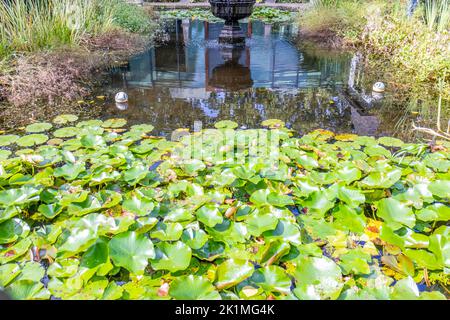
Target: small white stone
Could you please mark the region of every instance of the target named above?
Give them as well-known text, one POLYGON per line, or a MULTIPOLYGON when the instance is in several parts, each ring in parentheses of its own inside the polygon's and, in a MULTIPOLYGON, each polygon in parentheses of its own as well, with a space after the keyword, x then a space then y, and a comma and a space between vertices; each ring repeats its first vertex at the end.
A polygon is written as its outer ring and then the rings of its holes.
POLYGON ((124 92, 118 92, 115 96, 115 101, 118 103, 123 103, 128 101, 128 95, 124 92))
POLYGON ((382 82, 376 82, 373 86, 372 90, 375 92, 380 92, 380 93, 385 91, 385 84, 382 82))

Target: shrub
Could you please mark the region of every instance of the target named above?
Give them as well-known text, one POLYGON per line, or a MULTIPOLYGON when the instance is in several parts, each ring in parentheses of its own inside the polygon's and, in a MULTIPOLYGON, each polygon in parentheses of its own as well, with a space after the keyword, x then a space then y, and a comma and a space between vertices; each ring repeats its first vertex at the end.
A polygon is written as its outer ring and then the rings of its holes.
POLYGON ((154 28, 154 24, 150 19, 149 15, 142 7, 131 5, 127 3, 122 0, 113 0, 111 5, 113 6, 113 14, 114 24, 125 30, 135 33, 148 33, 154 28))

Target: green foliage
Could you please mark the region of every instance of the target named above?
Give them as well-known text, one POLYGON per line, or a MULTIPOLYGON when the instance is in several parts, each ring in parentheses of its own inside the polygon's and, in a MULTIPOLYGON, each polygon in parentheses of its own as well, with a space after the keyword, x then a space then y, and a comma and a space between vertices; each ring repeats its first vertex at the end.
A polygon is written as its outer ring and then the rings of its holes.
POLYGON ((83 38, 102 34, 117 27, 127 31, 140 33, 149 32, 153 26, 147 13, 141 8, 127 3, 123 0, 63 0, 29 1, 14 0, 0 3, 0 21, 0 57, 16 52, 31 52, 43 49, 49 49, 64 45, 78 45, 83 38))
POLYGON ((391 2, 347 0, 340 1, 330 0, 316 0, 312 9, 301 15, 298 22, 304 33, 325 38, 337 37, 347 43, 358 46, 378 64, 389 64, 399 77, 407 77, 411 83, 419 84, 430 83, 435 86, 444 97, 448 98, 449 92, 450 61, 448 57, 450 53, 449 45, 450 7, 447 0, 427 0, 412 17, 407 17, 405 3, 400 1, 391 2), (439 81, 443 82, 443 86, 439 87, 439 81))
POLYGON ((47 138, 44 134, 22 132, 22 137, 6 134, 0 136, 5 151, 9 151, 0 162, 0 287, 17 299, 48 299, 52 296, 64 299, 224 299, 233 296, 246 299, 445 299, 439 291, 420 292, 418 285, 426 273, 431 283, 447 285, 450 256, 449 200, 450 156, 448 149, 434 150, 423 144, 405 144, 400 140, 386 137, 379 139, 319 130, 297 137, 274 118, 263 123, 268 129, 235 130, 236 123, 229 121, 217 123, 216 128, 185 135, 178 143, 151 135, 152 125, 137 125, 129 128, 123 119, 86 121, 75 123, 75 118, 65 115, 52 125, 40 123, 26 128, 32 131, 48 130, 49 135, 69 127, 75 135, 59 134, 61 141, 58 145, 44 144, 47 138), (230 136, 236 142, 235 153, 220 154, 221 147, 230 136), (181 157, 191 146, 197 146, 202 160, 181 157), (267 141, 251 139, 260 136, 279 136, 279 144, 272 146, 267 141), (47 265, 48 286, 39 281, 45 277, 44 260, 47 265), (258 157, 252 156, 251 148, 258 148, 258 157), (234 162, 239 154, 246 161, 234 162), (220 157, 215 157, 213 150, 219 150, 220 157))
POLYGON ((113 16, 114 24, 118 26, 123 29, 133 33, 149 33, 154 29, 155 25, 151 20, 149 15, 142 7, 134 5, 129 4, 122 0, 112 0, 109 5, 113 6, 113 16))
MULTIPOLYGON (((194 9, 184 10, 186 9, 173 10, 169 10, 161 12, 161 17, 167 19, 187 19, 187 18, 207 21, 212 22, 222 22, 223 20, 215 17, 210 10, 207 10, 195 8, 194 9)), ((255 7, 251 16, 250 15, 250 19, 257 19, 267 23, 284 22, 291 21, 295 15, 295 13, 283 10, 267 7, 255 7)))
POLYGON ((0 5, 0 19, 2 23, 0 26, 0 38, 1 39, 0 53, 23 51, 35 51, 41 49, 51 48, 61 45, 70 45, 78 43, 86 34, 96 34, 104 32, 112 27, 113 23, 109 1, 103 0, 59 0, 37 1, 26 1, 15 0, 8 2, 2 2, 0 5))

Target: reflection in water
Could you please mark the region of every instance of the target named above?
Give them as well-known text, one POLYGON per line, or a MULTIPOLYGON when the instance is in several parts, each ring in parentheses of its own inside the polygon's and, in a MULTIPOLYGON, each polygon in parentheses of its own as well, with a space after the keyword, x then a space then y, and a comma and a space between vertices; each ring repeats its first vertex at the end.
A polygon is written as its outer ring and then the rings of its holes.
POLYGON ((361 56, 334 52, 304 44, 296 45, 295 38, 297 31, 292 25, 266 25, 260 22, 242 23, 242 27, 247 33, 247 45, 237 50, 218 46, 217 39, 223 24, 183 20, 174 22, 169 26, 170 40, 163 45, 152 48, 146 52, 131 59, 127 66, 113 71, 110 88, 102 88, 111 92, 126 91, 129 96, 128 108, 116 108, 114 104, 104 110, 104 117, 125 117, 130 124, 148 122, 154 125, 159 134, 168 135, 172 130, 182 127, 193 127, 194 121, 201 120, 205 128, 220 120, 231 119, 247 127, 259 127, 262 120, 275 117, 286 122, 287 126, 302 133, 319 128, 340 132, 352 132, 364 135, 382 135, 394 133, 394 122, 403 114, 402 110, 391 108, 394 104, 392 96, 373 95, 370 88, 376 79, 367 78, 361 68, 361 56))
POLYGON ((191 127, 196 120, 202 121, 205 127, 223 119, 233 119, 241 125, 257 128, 264 119, 277 118, 284 120, 292 128, 302 132, 320 127, 331 130, 348 132, 353 130, 351 122, 351 108, 339 96, 347 81, 349 69, 349 55, 335 55, 330 59, 322 59, 306 51, 299 51, 292 39, 295 32, 292 26, 272 26, 257 22, 242 24, 243 29, 247 31, 247 46, 233 49, 219 46, 216 40, 223 25, 197 21, 184 20, 175 22, 170 31, 171 36, 169 41, 163 45, 154 48, 130 60, 127 66, 114 72, 111 91, 125 90, 129 95, 129 107, 125 110, 118 110, 112 106, 106 110, 105 117, 118 116, 127 118, 130 123, 151 122, 161 134, 168 134, 173 130, 180 127, 191 127))

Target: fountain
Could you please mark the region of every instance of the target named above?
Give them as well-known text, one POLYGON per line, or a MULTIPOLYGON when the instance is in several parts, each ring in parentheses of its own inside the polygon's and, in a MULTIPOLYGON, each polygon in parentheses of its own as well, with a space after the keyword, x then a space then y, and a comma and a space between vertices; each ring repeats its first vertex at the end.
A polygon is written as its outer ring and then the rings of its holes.
POLYGON ((211 10, 214 16, 225 20, 225 24, 219 37, 219 43, 231 45, 241 45, 245 44, 245 36, 241 29, 238 21, 248 17, 252 14, 253 6, 256 1, 254 0, 209 0, 211 6, 211 10))

